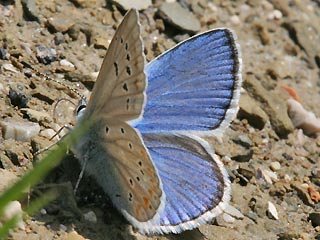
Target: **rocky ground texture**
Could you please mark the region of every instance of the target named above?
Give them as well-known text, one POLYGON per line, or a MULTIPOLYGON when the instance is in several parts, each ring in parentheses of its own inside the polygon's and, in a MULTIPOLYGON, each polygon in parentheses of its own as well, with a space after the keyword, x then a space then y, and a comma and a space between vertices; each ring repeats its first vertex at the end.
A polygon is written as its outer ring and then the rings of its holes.
POLYGON ((77 103, 79 96, 69 89, 75 89, 86 96, 90 93, 109 43, 126 10, 133 6, 139 9, 147 61, 151 60, 180 41, 200 32, 213 28, 226 27, 232 28, 237 34, 242 51, 243 67, 243 88, 238 116, 224 135, 222 145, 213 138, 207 139, 224 162, 232 180, 232 194, 231 207, 211 224, 202 226, 198 229, 177 235, 147 237, 135 232, 113 207, 108 199, 88 176, 83 179, 77 197, 72 196, 72 187, 68 182, 76 183, 79 172, 77 162, 70 154, 63 162, 30 196, 41 194, 42 188, 57 187, 63 195, 33 217, 27 218, 22 226, 11 234, 10 239, 210 239, 279 239, 283 240, 298 239, 320 239, 320 152, 319 121, 316 116, 320 117, 320 0, 243 0, 235 1, 183 0, 179 1, 145 0, 128 1, 76 0, 47 1, 41 0, 0 0, 0 107, 2 135, 0 141, 0 191, 33 166, 33 152, 54 142, 58 139, 48 140, 62 125, 72 122, 74 105, 65 99, 77 103), (303 115, 302 109, 289 116, 287 101, 292 97, 310 113, 303 115), (35 75, 24 62, 31 65, 40 72, 62 82, 65 86, 35 75), (16 136, 7 132, 12 128, 18 128, 16 136), (293 120, 301 115, 303 123, 293 120))

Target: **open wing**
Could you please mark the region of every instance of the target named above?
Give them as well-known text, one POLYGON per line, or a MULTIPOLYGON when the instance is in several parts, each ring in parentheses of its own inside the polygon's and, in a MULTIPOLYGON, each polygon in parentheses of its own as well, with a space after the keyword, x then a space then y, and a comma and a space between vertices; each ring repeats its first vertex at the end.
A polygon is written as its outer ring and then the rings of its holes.
POLYGON ((147 65, 146 71, 148 82, 147 96, 148 100, 144 110, 143 120, 136 125, 140 132, 151 132, 186 131, 196 133, 199 135, 211 135, 222 132, 228 125, 233 118, 238 109, 238 102, 240 93, 241 79, 241 61, 239 49, 235 41, 236 37, 229 29, 216 29, 195 36, 179 44, 158 57, 147 65))
POLYGON ((213 218, 220 214, 228 204, 230 197, 230 183, 225 169, 217 154, 216 156, 208 143, 198 137, 168 134, 161 134, 144 133, 143 138, 160 176, 166 196, 165 206, 160 215, 160 223, 143 230, 147 233, 177 233, 195 228, 201 224, 211 222, 213 218))

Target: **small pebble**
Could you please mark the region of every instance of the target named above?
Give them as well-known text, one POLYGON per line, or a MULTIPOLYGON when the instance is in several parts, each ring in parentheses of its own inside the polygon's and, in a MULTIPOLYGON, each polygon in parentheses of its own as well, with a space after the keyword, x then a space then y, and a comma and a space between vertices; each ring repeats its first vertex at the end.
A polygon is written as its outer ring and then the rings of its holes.
POLYGON ((228 205, 226 209, 223 211, 233 217, 235 217, 237 219, 243 219, 244 217, 244 215, 236 208, 230 205, 228 205))
POLYGON ((273 171, 277 171, 281 169, 281 166, 279 162, 275 161, 276 162, 272 162, 270 165, 270 167, 273 171))
POLYGON ((2 66, 2 69, 6 71, 11 71, 9 72, 17 73, 18 71, 12 64, 8 63, 4 63, 2 66))
POLYGON ((281 19, 283 15, 282 12, 276 9, 277 10, 275 10, 268 14, 268 19, 271 20, 277 20, 281 19))
POLYGON ((60 60, 59 65, 60 63, 60 66, 64 67, 64 69, 68 71, 72 71, 75 70, 75 67, 72 63, 65 59, 61 59, 63 60, 60 60))
POLYGON ((47 213, 46 208, 45 210, 44 208, 40 210, 40 212, 42 215, 46 215, 47 213))
POLYGON ((303 132, 308 135, 320 135, 320 118, 317 118, 313 112, 308 111, 303 107, 301 103, 291 98, 287 100, 288 110, 288 114, 291 119, 294 126, 294 127, 303 129, 303 132))
POLYGON ((230 17, 230 20, 231 24, 235 25, 239 25, 241 23, 240 18, 236 15, 234 15, 230 17))
POLYGON ((288 182, 292 181, 292 178, 287 174, 284 175, 284 179, 287 183, 288 182))
POLYGON ((98 76, 99 72, 91 72, 90 75, 93 79, 96 79, 98 76))
POLYGON ((0 48, 0 59, 5 60, 6 58, 6 52, 4 48, 0 48))
POLYGON ((37 123, 30 122, 28 121, 16 120, 9 118, 6 119, 1 121, 0 120, 0 125, 2 129, 3 138, 6 139, 14 139, 18 141, 28 142, 33 137, 40 133, 40 125, 37 123))
POLYGON ((92 211, 90 211, 88 212, 83 215, 85 220, 89 222, 95 223, 97 222, 97 218, 95 213, 92 211))
POLYGON ((9 93, 9 97, 12 105, 19 108, 24 108, 26 107, 28 102, 28 98, 24 93, 20 91, 16 91, 16 90, 10 88, 9 93))
POLYGON ((223 220, 227 223, 234 223, 236 219, 230 215, 226 213, 223 213, 222 216, 223 220))
POLYGON ((1 221, 5 222, 9 220, 16 215, 18 215, 18 219, 17 226, 24 231, 25 227, 23 220, 22 215, 23 214, 20 202, 16 201, 11 201, 4 209, 1 216, 1 221))
POLYGON ((61 224, 59 226, 60 230, 66 232, 67 231, 67 227, 65 225, 61 224))
POLYGON ((279 219, 277 210, 275 206, 272 202, 268 201, 268 208, 269 218, 273 218, 273 219, 277 220, 279 219))
POLYGON ((47 47, 44 45, 40 45, 36 46, 36 55, 39 62, 44 64, 47 65, 56 60, 56 57, 57 53, 55 49, 47 47))
POLYGON ((268 170, 262 169, 258 169, 258 173, 261 174, 262 177, 267 183, 272 184, 278 180, 278 177, 276 173, 268 170))

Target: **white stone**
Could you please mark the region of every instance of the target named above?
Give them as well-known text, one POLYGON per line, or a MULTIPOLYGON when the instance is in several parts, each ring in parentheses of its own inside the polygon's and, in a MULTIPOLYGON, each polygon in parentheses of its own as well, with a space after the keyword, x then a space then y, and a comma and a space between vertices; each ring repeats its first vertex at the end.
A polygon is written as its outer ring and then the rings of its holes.
POLYGON ((67 231, 67 227, 65 225, 61 224, 59 226, 60 230, 66 232, 67 231))
POLYGON ((244 217, 244 216, 239 210, 234 207, 230 205, 228 205, 224 211, 226 213, 237 219, 243 219, 244 217))
POLYGON ((281 169, 281 164, 279 162, 275 161, 276 162, 271 162, 270 167, 273 171, 277 171, 281 169))
POLYGON ((98 77, 99 71, 97 72, 91 72, 90 75, 93 79, 96 79, 98 77))
POLYGON ((292 178, 287 174, 284 175, 284 179, 288 184, 291 180, 292 182, 292 178))
POLYGON ((60 60, 60 65, 63 66, 68 67, 74 69, 75 69, 75 67, 72 63, 65 59, 61 59, 63 60, 60 60))
POLYGON ((272 171, 268 170, 263 170, 263 172, 264 174, 269 176, 272 180, 273 181, 277 181, 278 179, 278 177, 276 173, 272 171))
POLYGON ((95 223, 97 222, 97 218, 96 214, 92 211, 90 211, 88 212, 83 215, 85 220, 89 222, 95 223))
POLYGON ((317 118, 313 112, 308 111, 305 109, 303 107, 299 102, 293 99, 289 99, 287 100, 288 110, 288 114, 294 126, 294 127, 303 129, 304 133, 308 135, 320 135, 320 118, 317 118))
POLYGON ((223 213, 222 216, 223 220, 227 223, 234 223, 235 222, 235 218, 232 216, 226 213, 223 213))
POLYGON ((25 227, 23 220, 23 214, 20 202, 16 201, 11 201, 5 207, 2 214, 1 219, 2 222, 5 222, 11 219, 15 216, 18 216, 17 226, 24 231, 25 227))
POLYGON ((3 70, 8 71, 15 73, 19 72, 18 71, 13 65, 8 63, 4 63, 2 66, 3 70))
POLYGON ((241 23, 240 18, 236 15, 234 15, 230 17, 230 20, 231 24, 235 25, 239 25, 241 23))
POLYGON ((277 220, 279 219, 277 210, 275 206, 272 202, 268 201, 268 213, 270 213, 271 217, 277 220))
POLYGON ((44 208, 40 210, 40 212, 42 215, 46 215, 47 213, 46 208, 45 210, 44 208))
POLYGON ((268 19, 271 20, 278 20, 282 18, 282 16, 283 16, 281 11, 276 9, 277 10, 274 10, 270 13, 268 15, 268 19))
POLYGON ((3 134, 3 138, 6 139, 14 139, 18 141, 23 141, 27 142, 31 140, 30 139, 40 133, 40 126, 38 123, 28 122, 30 121, 17 120, 10 118, 4 120, 0 121, 0 125, 2 128, 3 134))
POLYGON ((281 11, 276 9, 276 10, 273 11, 274 17, 274 19, 278 20, 282 18, 283 15, 281 11))

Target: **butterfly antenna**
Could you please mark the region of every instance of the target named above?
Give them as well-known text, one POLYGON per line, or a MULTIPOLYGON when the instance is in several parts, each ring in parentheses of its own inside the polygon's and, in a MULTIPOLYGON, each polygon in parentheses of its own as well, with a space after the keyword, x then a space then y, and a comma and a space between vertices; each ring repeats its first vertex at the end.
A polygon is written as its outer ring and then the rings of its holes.
POLYGON ((76 107, 76 104, 70 100, 66 98, 61 98, 59 99, 58 99, 54 105, 53 112, 54 119, 57 120, 56 116, 57 110, 56 112, 57 107, 60 102, 65 101, 69 102, 76 107))
POLYGON ((42 73, 37 70, 28 63, 24 61, 21 61, 21 64, 23 64, 25 68, 26 67, 30 69, 39 77, 41 77, 47 80, 48 81, 52 81, 66 88, 80 97, 78 98, 83 98, 84 96, 80 94, 80 93, 63 82, 60 81, 53 78, 52 78, 45 73, 42 73))
MULTIPOLYGON (((44 152, 49 150, 54 146, 59 143, 60 140, 56 141, 58 142, 53 143, 50 145, 44 148, 40 149, 33 154, 34 157, 44 152)), ((56 130, 56 133, 48 140, 50 141, 52 140, 62 132, 62 130, 66 129, 70 131, 71 129, 71 127, 67 125, 62 126, 57 132, 56 130)))

